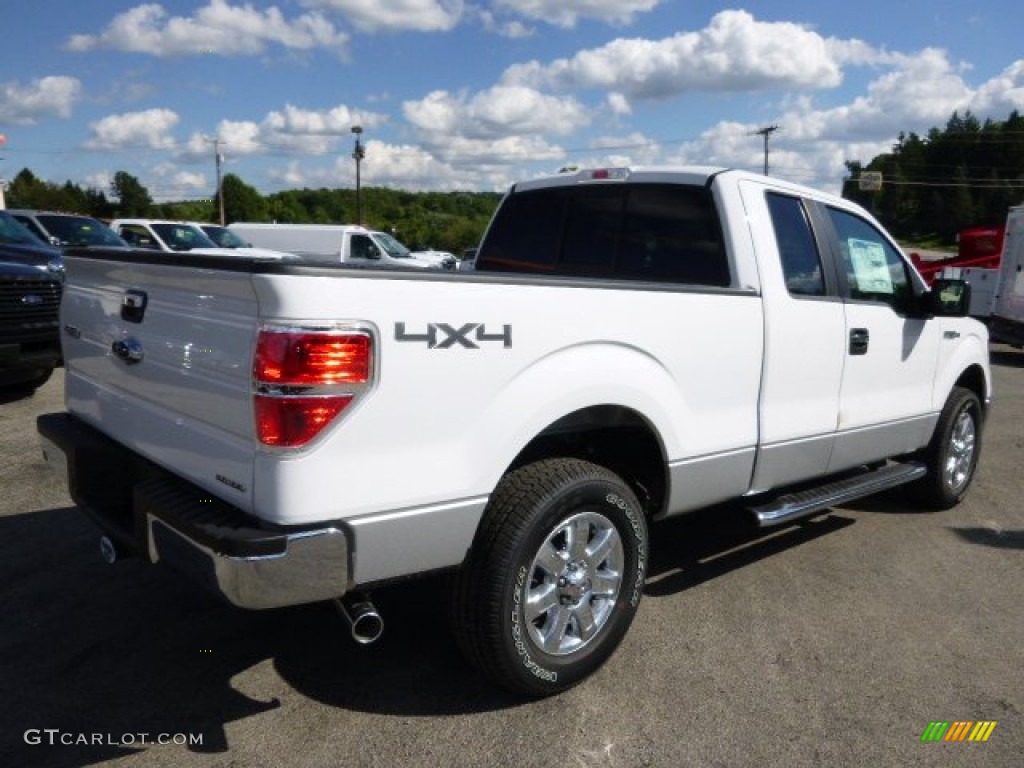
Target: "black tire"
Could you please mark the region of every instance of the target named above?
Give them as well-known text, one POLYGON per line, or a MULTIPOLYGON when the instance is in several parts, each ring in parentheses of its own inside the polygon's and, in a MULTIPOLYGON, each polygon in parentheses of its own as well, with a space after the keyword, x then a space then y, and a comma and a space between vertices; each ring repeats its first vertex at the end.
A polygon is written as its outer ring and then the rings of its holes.
POLYGON ((929 474, 912 486, 917 498, 926 507, 937 510, 947 510, 959 503, 966 494, 973 479, 980 453, 983 421, 983 412, 980 400, 973 391, 960 387, 954 387, 940 415, 931 442, 917 458, 925 462, 929 474))
POLYGON ((455 636, 464 655, 486 678, 515 693, 538 697, 559 693, 581 681, 609 659, 628 630, 641 599, 648 558, 648 536, 643 511, 632 491, 617 475, 602 467, 576 459, 547 459, 517 469, 502 479, 490 500, 468 558, 456 577, 453 617, 455 636))
POLYGON ((54 369, 50 368, 25 379, 10 384, 0 385, 0 390, 18 393, 31 394, 48 382, 52 375, 54 369))

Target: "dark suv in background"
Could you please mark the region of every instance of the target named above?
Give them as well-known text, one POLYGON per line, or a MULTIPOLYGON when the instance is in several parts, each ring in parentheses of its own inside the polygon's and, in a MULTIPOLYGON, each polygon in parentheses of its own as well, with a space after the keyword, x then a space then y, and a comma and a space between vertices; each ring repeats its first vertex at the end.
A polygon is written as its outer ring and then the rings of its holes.
POLYGON ((0 211, 0 388, 7 389, 13 388, 31 391, 45 383, 61 358, 58 315, 63 283, 63 266, 59 249, 41 243, 5 211, 0 211))
POLYGON ((8 213, 16 219, 43 243, 58 246, 89 247, 93 246, 110 247, 127 247, 127 243, 104 223, 92 217, 77 214, 25 209, 8 209, 8 213))

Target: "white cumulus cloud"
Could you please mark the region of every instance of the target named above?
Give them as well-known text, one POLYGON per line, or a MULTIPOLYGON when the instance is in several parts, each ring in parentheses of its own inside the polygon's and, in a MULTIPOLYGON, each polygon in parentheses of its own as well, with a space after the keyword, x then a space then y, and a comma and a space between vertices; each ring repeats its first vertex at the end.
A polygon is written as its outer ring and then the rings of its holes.
POLYGON ((179 121, 179 117, 173 110, 155 108, 137 112, 110 115, 90 124, 92 136, 83 143, 86 148, 96 150, 118 150, 144 148, 152 149, 169 150, 174 148, 176 142, 170 132, 179 121))
POLYGON ((426 32, 447 31, 455 27, 462 17, 464 10, 464 0, 303 0, 303 6, 325 8, 343 15, 358 29, 365 32, 386 31, 419 31, 426 32))
POLYGON ((591 19, 613 24, 629 24, 637 14, 649 11, 658 5, 661 0, 498 0, 496 5, 509 12, 518 14, 528 18, 565 28, 573 28, 580 20, 591 19))
POLYGON ((49 76, 36 79, 26 84, 11 82, 0 84, 0 123, 10 123, 20 125, 32 125, 42 118, 52 117, 69 118, 75 103, 79 100, 82 90, 82 84, 77 78, 65 76, 49 76))
POLYGON ((551 96, 529 87, 517 85, 498 85, 470 96, 437 90, 419 101, 408 101, 403 104, 403 115, 425 136, 443 137, 458 136, 474 139, 491 139, 517 135, 544 134, 569 134, 590 122, 590 114, 576 99, 551 96))
MULTIPOLYGON (((229 156, 271 154, 279 153, 321 155, 337 150, 343 141, 352 141, 351 127, 358 125, 368 132, 386 122, 387 117, 381 113, 359 110, 343 105, 323 110, 311 110, 288 104, 283 109, 271 111, 260 122, 244 120, 223 120, 217 125, 216 136, 220 138, 222 151, 229 156)), ((182 159, 204 160, 212 155, 212 145, 209 137, 197 132, 191 136, 181 154, 182 159)))
POLYGON ((288 21, 275 5, 261 11, 250 4, 232 5, 226 0, 210 0, 209 4, 200 8, 191 16, 170 16, 162 5, 154 3, 143 4, 117 15, 98 35, 79 34, 72 36, 65 45, 69 50, 81 52, 101 48, 159 56, 206 55, 232 56, 262 53, 270 43, 290 49, 307 50, 317 48, 333 49, 339 53, 344 52, 349 38, 320 13, 307 13, 288 21))
POLYGON ((745 11, 719 12, 705 29, 695 32, 681 32, 671 37, 657 40, 619 38, 597 49, 580 51, 572 57, 545 64, 535 61, 510 67, 503 76, 503 82, 567 90, 583 88, 602 88, 617 91, 633 98, 666 99, 688 91, 749 91, 785 88, 830 88, 841 83, 842 73, 824 38, 804 26, 788 22, 762 22, 745 11))

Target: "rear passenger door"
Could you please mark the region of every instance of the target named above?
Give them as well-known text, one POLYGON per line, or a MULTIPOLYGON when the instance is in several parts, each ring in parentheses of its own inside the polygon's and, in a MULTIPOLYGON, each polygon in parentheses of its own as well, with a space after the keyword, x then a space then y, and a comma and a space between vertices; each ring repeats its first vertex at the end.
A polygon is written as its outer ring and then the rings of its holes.
POLYGON ((932 391, 940 344, 941 320, 916 316, 915 284, 903 255, 872 221, 848 210, 822 205, 819 210, 829 233, 843 297, 846 331, 845 358, 840 395, 836 438, 829 469, 834 472, 863 463, 915 450, 927 441, 936 414, 931 413, 932 391))
POLYGON ((764 357, 758 418, 760 444, 751 488, 759 492, 820 475, 827 471, 834 442, 845 354, 846 320, 837 280, 828 257, 828 243, 814 227, 813 205, 796 194, 790 194, 753 180, 744 180, 740 186, 752 240, 756 246, 765 320, 764 357))

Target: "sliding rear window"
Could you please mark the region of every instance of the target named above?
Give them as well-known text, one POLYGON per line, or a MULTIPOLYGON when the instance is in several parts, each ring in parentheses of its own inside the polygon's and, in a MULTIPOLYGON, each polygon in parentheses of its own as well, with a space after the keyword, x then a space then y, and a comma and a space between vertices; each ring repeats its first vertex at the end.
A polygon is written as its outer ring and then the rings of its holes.
POLYGON ((479 251, 477 270, 609 278, 725 287, 730 284, 729 266, 720 223, 710 191, 703 187, 665 184, 609 185, 605 186, 555 187, 512 194, 504 203, 479 251))

